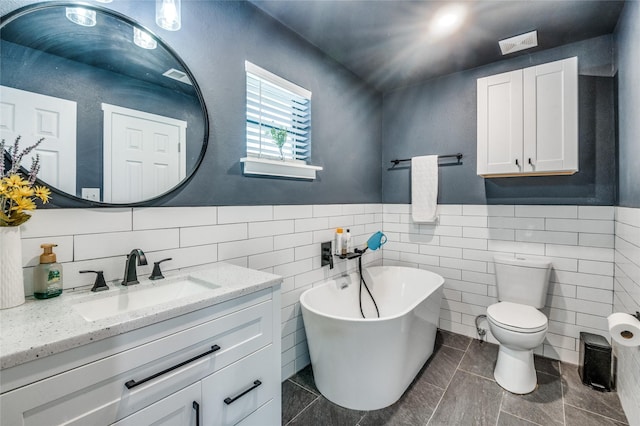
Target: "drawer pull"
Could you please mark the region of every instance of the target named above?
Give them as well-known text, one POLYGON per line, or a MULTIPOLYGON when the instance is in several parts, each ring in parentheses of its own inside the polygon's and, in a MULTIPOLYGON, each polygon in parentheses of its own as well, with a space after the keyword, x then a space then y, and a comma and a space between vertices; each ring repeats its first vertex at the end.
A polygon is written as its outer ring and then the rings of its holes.
POLYGON ((253 386, 233 398, 228 397, 224 399, 224 403, 228 405, 229 405, 235 401, 261 385, 263 383, 259 380, 255 380, 253 383, 253 386))
POLYGON ((196 426, 200 426, 200 404, 197 402, 195 401, 194 400, 192 405, 194 410, 195 410, 195 414, 196 422, 195 421, 196 426))
POLYGON ((210 350, 178 364, 168 368, 162 371, 145 378, 139 381, 132 380, 126 381, 125 385, 127 389, 131 389, 148 381, 152 380, 173 370, 177 369, 198 359, 213 353, 221 349, 218 345, 213 345, 210 350))

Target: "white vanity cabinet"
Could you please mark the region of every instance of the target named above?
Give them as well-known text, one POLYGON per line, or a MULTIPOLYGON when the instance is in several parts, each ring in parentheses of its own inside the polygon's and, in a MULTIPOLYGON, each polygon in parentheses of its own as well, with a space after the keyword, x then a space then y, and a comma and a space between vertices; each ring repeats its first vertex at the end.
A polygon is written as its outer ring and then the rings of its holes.
POLYGON ((486 177, 499 177, 573 174, 578 171, 578 81, 577 56, 567 59, 477 79, 477 174, 486 177))
POLYGON ((261 425, 280 425, 280 304, 278 286, 262 290, 54 355, 14 367, 22 371, 5 370, 9 377, 24 376, 28 370, 35 380, 3 393, 0 397, 0 424, 5 425, 50 425, 67 424, 90 425, 137 425, 155 424, 178 425, 229 425, 241 422, 251 423, 259 414, 261 425), (56 364, 55 372, 49 367, 56 364))

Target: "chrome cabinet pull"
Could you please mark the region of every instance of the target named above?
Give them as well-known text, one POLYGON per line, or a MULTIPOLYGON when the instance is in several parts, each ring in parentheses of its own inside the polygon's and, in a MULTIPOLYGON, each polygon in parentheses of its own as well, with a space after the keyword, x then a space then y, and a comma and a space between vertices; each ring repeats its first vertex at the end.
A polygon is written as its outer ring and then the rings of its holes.
POLYGON ((240 394, 232 398, 230 397, 225 398, 224 401, 225 404, 229 405, 235 401, 261 385, 263 383, 259 380, 255 380, 253 383, 253 386, 248 389, 244 391, 240 394))
POLYGON ((195 410, 196 422, 196 426, 200 426, 200 404, 197 402, 195 401, 194 400, 192 405, 194 410, 195 410))
POLYGON ((162 371, 145 378, 139 381, 132 380, 126 381, 125 385, 127 389, 131 389, 144 383, 148 381, 152 380, 173 370, 177 369, 198 359, 213 353, 221 349, 218 345, 213 345, 210 350, 178 364, 168 368, 162 371))

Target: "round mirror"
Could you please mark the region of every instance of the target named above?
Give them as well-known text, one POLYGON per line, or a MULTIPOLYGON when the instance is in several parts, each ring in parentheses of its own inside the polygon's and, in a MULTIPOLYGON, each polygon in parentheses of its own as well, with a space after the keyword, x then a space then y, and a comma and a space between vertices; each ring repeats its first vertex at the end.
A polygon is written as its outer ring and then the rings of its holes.
MULTIPOLYGON (((44 137, 37 149, 41 166, 38 178, 51 188, 76 197, 109 204, 135 204, 156 198, 176 188, 193 174, 203 157, 208 137, 208 117, 201 93, 190 71, 174 51, 148 30, 127 17, 100 7, 70 3, 45 3, 23 8, 3 17, 0 23, 0 135, 9 146, 21 135, 21 149, 44 137)), ((28 169, 32 163, 29 157, 23 165, 28 169)))

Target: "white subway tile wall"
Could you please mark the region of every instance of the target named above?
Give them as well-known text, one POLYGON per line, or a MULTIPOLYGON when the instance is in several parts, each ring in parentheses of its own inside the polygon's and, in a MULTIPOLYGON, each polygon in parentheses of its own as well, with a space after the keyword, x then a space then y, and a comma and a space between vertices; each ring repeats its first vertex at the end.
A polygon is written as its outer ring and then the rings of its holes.
MULTIPOLYGON (((336 204, 328 205, 123 208, 113 209, 40 209, 23 227, 23 257, 26 295, 32 293, 30 282, 43 242, 57 243, 58 260, 64 264, 65 289, 91 285, 93 277, 79 274, 81 269, 102 269, 108 281, 121 279, 126 255, 133 248, 143 248, 151 262, 139 269, 139 276, 149 275, 153 261, 170 257, 174 259, 162 265, 166 276, 223 261, 282 275, 282 379, 287 378, 308 364, 309 357, 299 303, 300 294, 310 287, 356 268, 356 261, 337 260, 334 270, 320 266, 319 243, 333 239, 335 227, 349 227, 356 245, 363 246, 372 233, 383 229, 389 240, 382 251, 365 254, 365 264, 409 265, 434 271, 446 278, 440 317, 440 328, 476 338, 475 317, 486 313, 486 307, 497 300, 493 254, 544 256, 552 259, 553 269, 545 313, 549 318, 549 332, 544 343, 536 352, 552 358, 578 363, 579 331, 586 331, 608 336, 606 318, 613 310, 634 312, 640 305, 640 224, 638 209, 585 206, 440 205, 438 224, 413 224, 409 204, 336 204)), ((627 378, 640 381, 640 354, 636 351, 620 351, 622 368, 631 365, 627 378)), ((479 325, 488 330, 485 320, 479 325)))
MULTIPOLYGON (((615 261, 613 311, 618 312, 634 313, 640 310, 640 208, 633 208, 617 207, 615 214, 615 261)), ((617 386, 621 401, 628 419, 640 419, 640 395, 637 390, 640 382, 640 347, 625 347, 614 343, 614 352, 617 356, 618 367, 617 386)))
MULTIPOLYGON (((486 313, 486 308, 497 301, 493 255, 498 254, 512 256, 549 257, 553 264, 546 306, 543 311, 549 318, 549 330, 544 344, 535 350, 537 354, 577 364, 579 356, 579 332, 585 331, 608 336, 606 317, 612 312, 614 257, 614 207, 568 206, 478 205, 441 205, 438 209, 439 220, 436 225, 420 225, 412 223, 410 216, 410 205, 384 204, 383 209, 383 229, 390 239, 383 252, 383 263, 405 265, 431 270, 445 276, 445 292, 440 317, 440 328, 476 338, 475 317, 486 313)), ((479 325, 488 330, 488 326, 484 318, 479 325)), ((489 332, 488 339, 497 343, 489 332)))
MULTIPOLYGON (((139 277, 149 276, 154 261, 169 258, 173 259, 162 264, 163 273, 168 276, 193 269, 203 268, 222 261, 277 274, 283 277, 282 298, 282 378, 285 379, 310 363, 299 303, 301 293, 314 285, 356 269, 356 261, 335 259, 335 269, 320 266, 320 242, 332 240, 336 227, 348 227, 357 246, 363 246, 370 234, 382 229, 382 205, 378 204, 325 205, 135 208, 99 209, 42 209, 34 212, 33 218, 22 227, 23 244, 22 248, 25 277, 25 294, 33 294, 32 281, 34 267, 41 252, 40 244, 49 242, 58 244, 56 251, 59 262, 63 263, 65 291, 92 285, 94 274, 78 274, 82 269, 103 270, 107 282, 122 281, 126 255, 134 248, 141 248, 146 254, 150 264, 138 268, 139 277)), ((382 263, 381 251, 365 254, 364 264, 382 263)))

